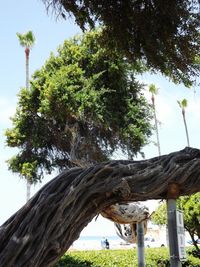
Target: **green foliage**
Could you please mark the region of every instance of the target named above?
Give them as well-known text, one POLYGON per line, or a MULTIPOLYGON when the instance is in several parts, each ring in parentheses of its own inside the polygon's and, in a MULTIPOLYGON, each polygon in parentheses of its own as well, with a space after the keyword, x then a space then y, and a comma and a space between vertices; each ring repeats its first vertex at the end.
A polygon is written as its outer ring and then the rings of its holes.
POLYGON ((148 66, 154 70, 159 70, 164 74, 171 77, 177 82, 184 82, 187 86, 191 85, 191 79, 194 74, 199 74, 199 64, 194 64, 197 62, 196 58, 199 54, 200 47, 199 23, 200 19, 199 7, 200 5, 198 0, 167 1, 159 0, 144 1, 140 0, 134 1, 130 0, 108 1, 101 0, 93 1, 81 0, 83 1, 67 0, 42 0, 49 8, 50 4, 63 17, 73 14, 75 18, 76 23, 83 29, 90 27, 94 27, 96 23, 103 25, 103 35, 102 42, 111 48, 116 47, 125 54, 128 59, 132 62, 139 59, 143 60, 148 66))
POLYGON ((29 31, 26 33, 22 34, 18 33, 16 34, 20 42, 20 44, 21 46, 31 48, 33 45, 35 41, 35 37, 33 33, 31 32, 33 31, 29 31))
POLYGON ((9 168, 23 176, 28 165, 28 172, 32 174, 32 182, 42 179, 44 170, 50 173, 55 168, 62 168, 99 162, 109 159, 116 150, 120 149, 126 153, 128 145, 131 156, 139 152, 141 147, 146 144, 151 131, 150 121, 151 117, 151 110, 142 93, 144 85, 138 82, 133 76, 137 73, 143 71, 143 66, 136 62, 132 66, 114 48, 112 52, 100 46, 101 30, 87 33, 82 36, 77 36, 70 40, 66 40, 63 45, 59 47, 56 56, 52 53, 42 68, 34 73, 28 91, 24 87, 19 94, 19 100, 15 116, 12 118, 13 128, 6 130, 7 146, 19 148, 19 153, 13 158, 9 160, 9 168))
POLYGON ((191 196, 182 197, 178 204, 180 209, 182 209, 184 213, 184 221, 186 230, 188 230, 193 237, 196 234, 200 239, 200 193, 196 193, 191 196))
POLYGON ((163 203, 160 205, 158 207, 154 213, 152 214, 151 218, 153 223, 159 225, 166 225, 167 223, 167 208, 166 203, 167 202, 163 203))
POLYGON ((188 103, 187 104, 187 99, 184 99, 180 101, 178 100, 177 102, 179 106, 182 110, 186 110, 184 109, 186 108, 188 103))
POLYGON ((158 93, 158 88, 154 85, 156 84, 150 84, 149 87, 149 92, 153 94, 151 95, 157 95, 158 93))
MULTIPOLYGON (((200 237, 200 193, 197 193, 190 196, 182 197, 180 197, 177 201, 177 207, 184 212, 184 226, 185 228, 189 233, 192 239, 195 239, 194 235, 197 235, 199 239, 200 237)), ((162 225, 167 224, 167 218, 166 203, 164 203, 159 206, 156 211, 152 216, 152 220, 155 224, 162 225)), ((195 246, 195 241, 194 244, 195 246)))
POLYGON ((9 168, 14 172, 18 172, 29 181, 32 182, 32 177, 36 176, 36 172, 38 163, 34 158, 32 160, 30 154, 26 156, 29 156, 29 162, 24 162, 20 157, 21 155, 19 154, 15 156, 14 156, 9 160, 6 162, 10 165, 12 165, 13 166, 9 168))
MULTIPOLYGON (((56 267, 115 267, 128 267, 137 266, 137 254, 136 250, 117 250, 95 251, 75 251, 66 253, 61 259, 55 266, 56 267)), ((154 267, 156 266, 161 267, 169 267, 169 257, 168 253, 167 248, 146 248, 145 251, 146 267, 154 267)), ((187 257, 187 262, 183 263, 183 267, 198 267, 200 263, 200 260, 195 258, 189 254, 187 257)))

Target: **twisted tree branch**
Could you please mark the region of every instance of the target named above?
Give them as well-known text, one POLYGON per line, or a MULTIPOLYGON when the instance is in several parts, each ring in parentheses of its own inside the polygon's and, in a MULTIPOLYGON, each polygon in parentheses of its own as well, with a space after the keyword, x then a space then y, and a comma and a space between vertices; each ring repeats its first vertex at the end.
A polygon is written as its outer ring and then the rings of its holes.
POLYGON ((42 188, 33 198, 0 227, 0 266, 3 267, 44 267, 53 266, 56 262, 79 236, 83 228, 91 221, 94 216, 102 211, 107 207, 116 203, 126 203, 130 201, 141 201, 151 199, 163 199, 167 198, 168 185, 174 183, 178 185, 180 190, 180 195, 188 195, 200 191, 200 150, 192 148, 185 148, 184 150, 147 160, 137 161, 126 161, 122 160, 103 163, 86 169, 80 168, 76 168, 66 171, 59 175, 42 188))

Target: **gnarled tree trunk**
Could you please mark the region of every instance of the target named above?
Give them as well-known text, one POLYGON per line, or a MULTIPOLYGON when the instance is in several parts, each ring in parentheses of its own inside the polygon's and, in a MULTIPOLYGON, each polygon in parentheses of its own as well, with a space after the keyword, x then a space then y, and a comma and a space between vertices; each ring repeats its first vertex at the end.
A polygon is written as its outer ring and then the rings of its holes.
POLYGON ((60 257, 79 236, 83 228, 91 221, 94 216, 102 211, 107 207, 116 203, 126 203, 130 201, 141 201, 151 199, 163 199, 167 198, 168 185, 171 183, 177 183, 180 188, 180 195, 187 195, 200 191, 200 150, 189 148, 163 156, 141 161, 113 161, 106 163, 96 165, 87 169, 79 168, 75 168, 64 172, 55 178, 46 185, 16 213, 1 226, 0 231, 0 267, 32 267, 53 266, 60 257))

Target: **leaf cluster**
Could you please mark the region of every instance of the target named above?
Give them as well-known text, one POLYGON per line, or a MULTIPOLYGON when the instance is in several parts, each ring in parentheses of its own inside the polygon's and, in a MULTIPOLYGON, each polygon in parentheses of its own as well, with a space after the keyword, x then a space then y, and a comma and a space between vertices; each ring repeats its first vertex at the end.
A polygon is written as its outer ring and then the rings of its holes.
POLYGON ((35 41, 35 37, 33 33, 31 32, 33 31, 29 31, 23 34, 19 33, 16 34, 20 42, 20 44, 22 47, 26 47, 31 48, 33 45, 35 41))
POLYGON ((6 131, 7 146, 19 148, 19 153, 9 161, 9 166, 12 171, 18 172, 23 176, 27 170, 33 182, 43 177, 43 170, 51 173, 54 168, 64 168, 78 165, 81 166, 107 160, 117 150, 127 151, 128 146, 130 155, 135 155, 146 142, 151 132, 150 122, 151 118, 151 110, 142 93, 144 85, 135 80, 135 74, 144 70, 143 66, 139 63, 129 64, 124 57, 115 50, 111 51, 102 47, 99 41, 101 34, 101 30, 87 33, 82 36, 77 36, 70 40, 66 40, 63 45, 58 48, 57 54, 52 53, 42 68, 36 71, 32 77, 29 90, 22 88, 19 94, 19 100, 15 116, 11 119, 14 126, 6 131))
MULTIPOLYGON (((196 234, 200 239, 200 193, 197 193, 190 196, 180 197, 177 201, 177 205, 178 209, 182 210, 184 214, 184 226, 185 228, 193 239, 196 234)), ((155 224, 162 225, 167 224, 167 216, 166 203, 164 203, 160 205, 152 216, 152 220, 155 224)))
POLYGON ((136 1, 130 0, 109 1, 101 0, 91 1, 85 0, 81 1, 71 0, 42 0, 48 7, 52 6, 55 11, 64 17, 68 15, 73 15, 77 24, 84 30, 89 27, 93 28, 97 24, 103 25, 103 42, 111 48, 116 47, 133 62, 137 59, 144 60, 148 67, 157 70, 170 77, 177 82, 183 82, 187 86, 191 85, 192 80, 192 76, 199 74, 199 64, 194 63, 200 51, 200 37, 199 33, 200 19, 200 15, 199 11, 200 5, 198 0, 176 0, 172 1, 152 0, 148 1, 140 0, 136 1))

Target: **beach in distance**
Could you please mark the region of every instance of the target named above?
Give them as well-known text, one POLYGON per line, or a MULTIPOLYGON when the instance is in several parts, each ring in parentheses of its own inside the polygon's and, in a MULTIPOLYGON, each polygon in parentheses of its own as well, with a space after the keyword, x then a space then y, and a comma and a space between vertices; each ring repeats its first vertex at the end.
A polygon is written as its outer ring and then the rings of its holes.
POLYGON ((106 238, 108 240, 110 249, 120 249, 133 248, 134 246, 134 244, 128 244, 117 236, 80 236, 72 245, 69 250, 99 250, 103 249, 101 243, 102 240, 106 238))

